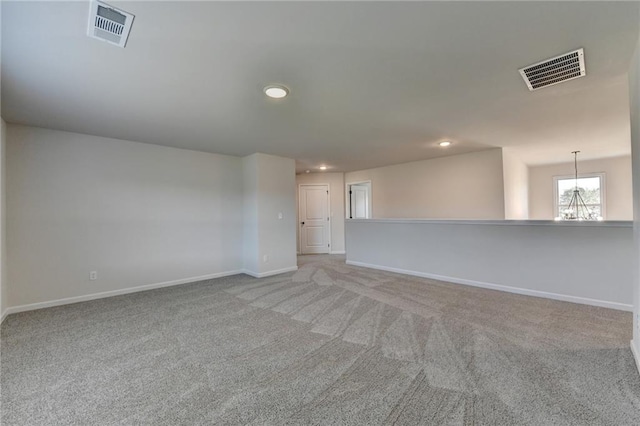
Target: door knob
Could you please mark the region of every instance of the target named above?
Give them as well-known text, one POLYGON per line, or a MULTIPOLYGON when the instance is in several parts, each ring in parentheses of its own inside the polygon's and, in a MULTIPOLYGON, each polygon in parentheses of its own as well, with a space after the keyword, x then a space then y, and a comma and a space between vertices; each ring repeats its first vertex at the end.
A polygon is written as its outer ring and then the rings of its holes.
POLYGON ((302 223, 301 221, 301 225, 304 225, 305 224, 304 220, 302 223))

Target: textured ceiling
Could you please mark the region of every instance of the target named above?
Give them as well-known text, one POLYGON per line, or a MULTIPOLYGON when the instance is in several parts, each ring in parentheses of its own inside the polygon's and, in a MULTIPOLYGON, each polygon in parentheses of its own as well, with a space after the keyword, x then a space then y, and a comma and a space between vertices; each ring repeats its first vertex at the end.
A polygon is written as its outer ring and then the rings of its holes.
POLYGON ((2 116, 9 122, 239 156, 259 152, 296 158, 299 171, 326 163, 330 170, 347 171, 509 145, 530 165, 572 160, 570 150, 581 149, 582 160, 630 153, 627 69, 638 36, 637 3, 597 2, 518 2, 472 3, 257 2, 110 2, 136 15, 128 45, 124 50, 85 36, 89 5, 84 2, 2 2, 2 116), (518 72, 518 68, 581 47, 585 49, 587 77, 529 93, 518 72), (273 82, 288 85, 292 94, 281 102, 264 98, 262 87, 273 82), (447 139, 455 143, 447 149, 437 148, 436 142, 447 139))

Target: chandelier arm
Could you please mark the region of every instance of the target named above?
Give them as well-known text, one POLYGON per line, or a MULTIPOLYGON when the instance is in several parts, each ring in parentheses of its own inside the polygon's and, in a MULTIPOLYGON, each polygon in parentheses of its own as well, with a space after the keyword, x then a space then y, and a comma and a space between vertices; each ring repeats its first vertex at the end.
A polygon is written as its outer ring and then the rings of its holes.
POLYGON ((577 213, 577 205, 576 192, 574 191, 570 199, 569 203, 567 207, 567 213, 564 213, 563 216, 564 220, 575 220, 578 218, 577 213), (576 214, 573 213, 574 209, 576 210, 576 214))
POLYGON ((576 192, 579 204, 581 205, 583 209, 586 214, 584 216, 583 214, 583 219, 591 220, 592 218, 592 213, 584 201, 582 197, 579 192, 576 192))

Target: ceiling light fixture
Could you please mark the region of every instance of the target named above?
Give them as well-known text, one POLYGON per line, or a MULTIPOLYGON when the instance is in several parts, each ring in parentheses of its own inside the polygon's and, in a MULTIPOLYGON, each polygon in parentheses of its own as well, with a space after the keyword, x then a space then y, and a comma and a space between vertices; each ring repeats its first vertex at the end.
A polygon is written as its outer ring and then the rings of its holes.
POLYGON ((451 145, 451 142, 449 141, 444 141, 437 144, 441 147, 447 147, 451 145))
POLYGON ((320 166, 319 169, 322 170, 326 170, 327 168, 327 166, 320 166))
POLYGON ((264 92, 268 97, 276 99, 280 99, 285 97, 289 94, 289 90, 285 86, 279 85, 269 85, 264 88, 264 92))

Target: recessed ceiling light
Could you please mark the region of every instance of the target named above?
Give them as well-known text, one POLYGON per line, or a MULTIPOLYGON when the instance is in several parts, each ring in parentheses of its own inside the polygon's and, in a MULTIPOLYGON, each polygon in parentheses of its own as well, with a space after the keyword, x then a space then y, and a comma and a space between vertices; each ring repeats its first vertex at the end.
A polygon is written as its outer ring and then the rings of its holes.
POLYGON ((327 168, 327 166, 320 166, 319 169, 322 170, 326 170, 327 168))
POLYGON ((449 141, 444 141, 437 144, 441 147, 447 147, 451 145, 451 142, 449 141))
POLYGON ((280 99, 285 97, 289 94, 289 90, 284 86, 280 85, 269 85, 264 88, 264 92, 268 97, 276 99, 280 99))

